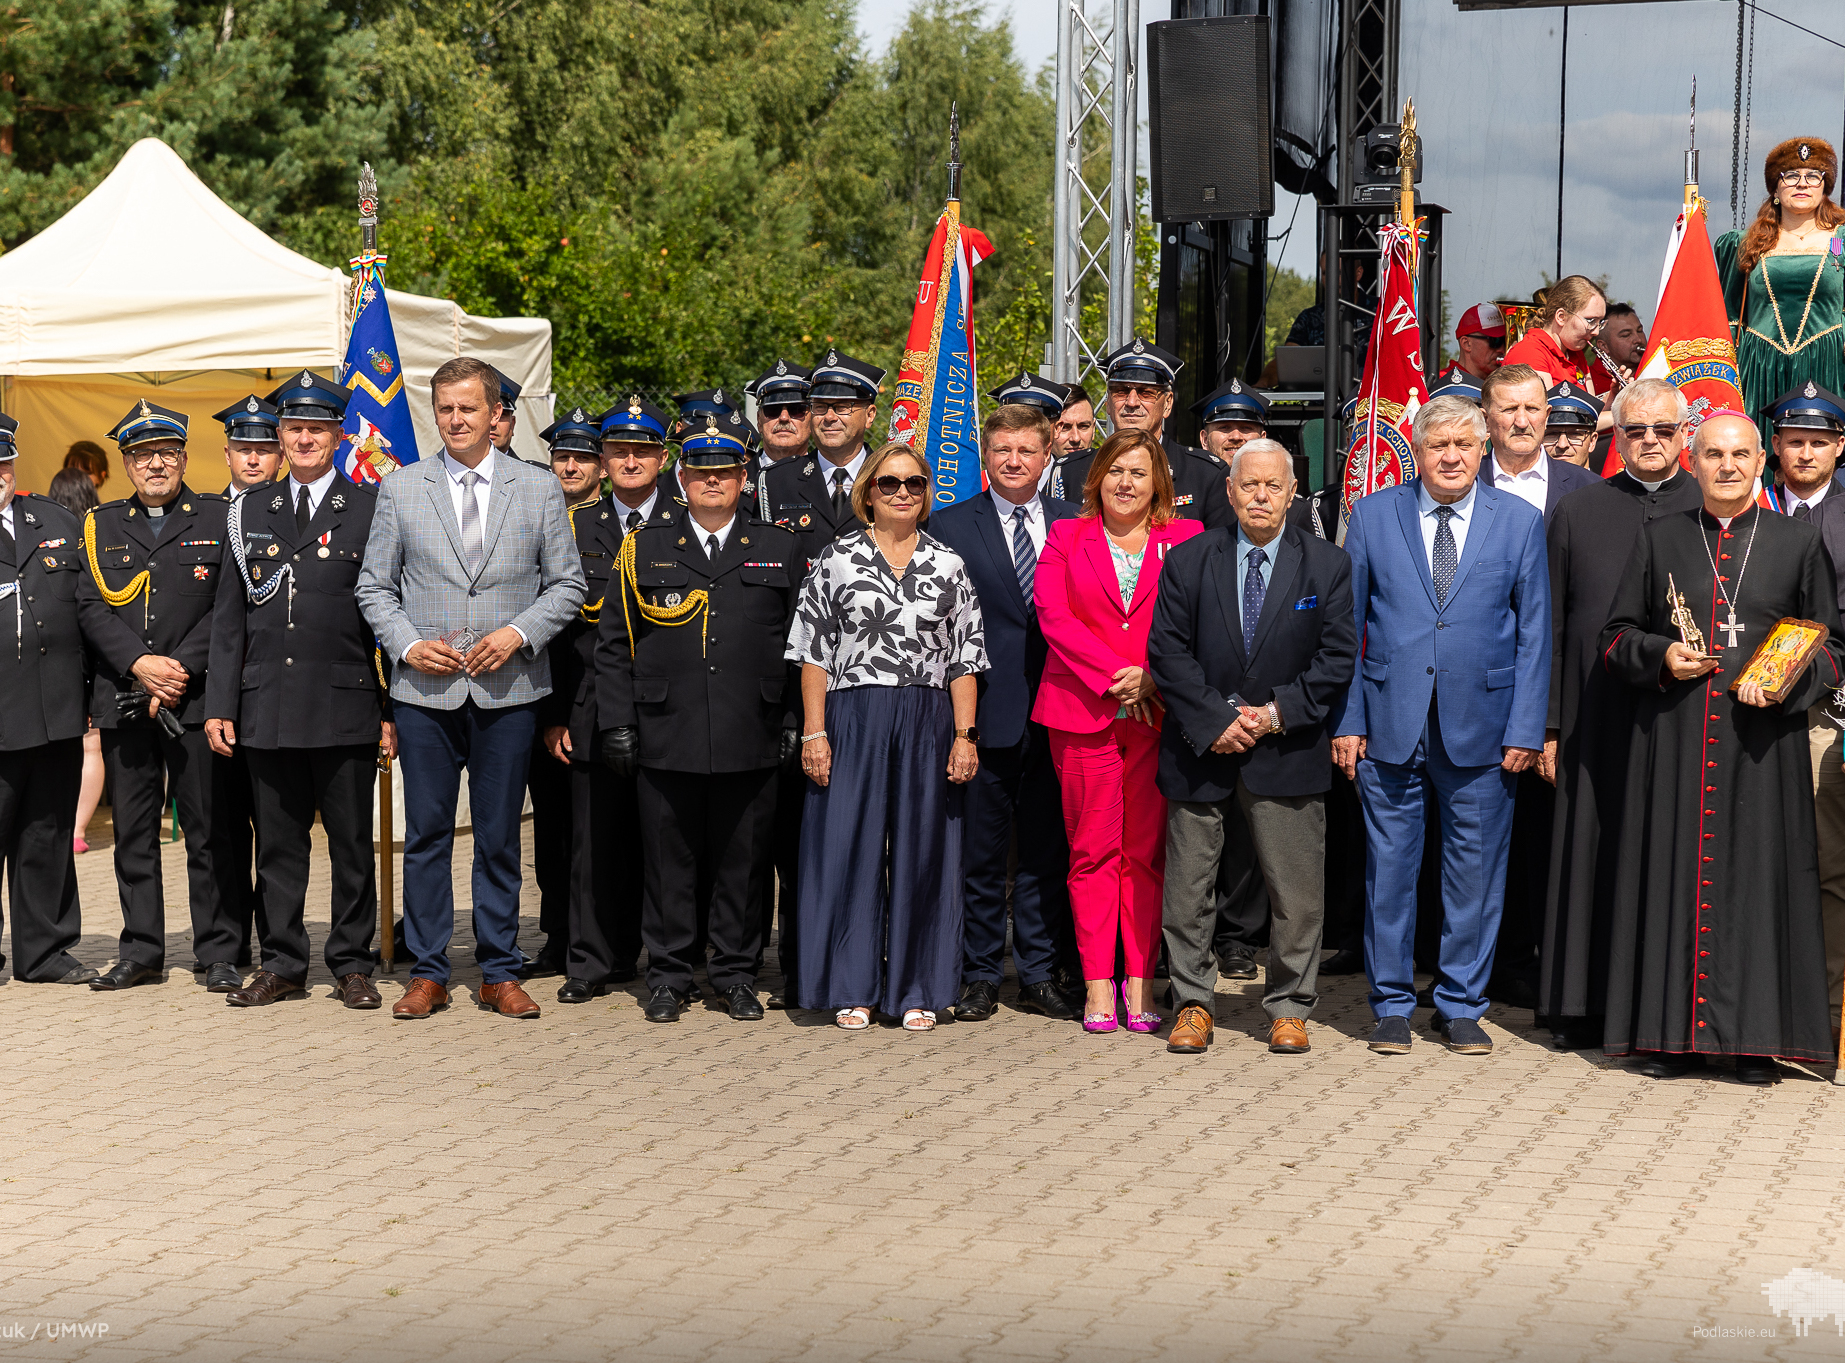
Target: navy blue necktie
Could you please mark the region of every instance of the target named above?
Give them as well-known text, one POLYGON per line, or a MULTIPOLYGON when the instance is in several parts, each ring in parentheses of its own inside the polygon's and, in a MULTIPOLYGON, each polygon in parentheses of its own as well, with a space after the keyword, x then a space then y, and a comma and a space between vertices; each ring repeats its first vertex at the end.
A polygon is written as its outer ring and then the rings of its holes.
POLYGON ((1251 550, 1248 559, 1241 606, 1243 638, 1246 655, 1250 652, 1266 593, 1261 570, 1266 561, 1266 551, 1259 547, 1251 550))
POLYGON ((1033 604, 1034 596, 1033 592, 1037 554, 1026 524, 1026 507, 1020 506, 1015 509, 1013 516, 1012 548, 1015 571, 1024 601, 1029 609, 1033 604))
POLYGON ((1438 505, 1435 511, 1438 523, 1432 554, 1432 574, 1438 606, 1444 606, 1457 570, 1457 549, 1451 526, 1454 510, 1446 505, 1438 505))

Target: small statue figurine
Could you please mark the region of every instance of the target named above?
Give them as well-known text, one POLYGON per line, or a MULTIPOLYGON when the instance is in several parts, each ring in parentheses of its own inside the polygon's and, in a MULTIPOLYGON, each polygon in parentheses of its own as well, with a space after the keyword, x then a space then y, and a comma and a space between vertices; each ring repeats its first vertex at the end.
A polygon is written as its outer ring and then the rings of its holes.
POLYGON ((1706 651, 1705 639, 1695 621, 1682 594, 1677 591, 1673 576, 1669 572, 1667 600, 1671 621, 1679 631, 1683 643, 1694 652, 1702 656, 1706 651))

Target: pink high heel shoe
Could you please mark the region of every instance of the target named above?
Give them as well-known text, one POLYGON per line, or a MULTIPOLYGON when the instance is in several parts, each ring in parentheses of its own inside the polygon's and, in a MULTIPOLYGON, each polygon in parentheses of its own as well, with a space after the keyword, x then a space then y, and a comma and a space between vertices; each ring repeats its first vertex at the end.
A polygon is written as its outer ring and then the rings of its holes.
POLYGON ((1163 1024, 1163 1016, 1157 1013, 1133 1013, 1128 1010, 1125 997, 1125 981, 1117 981, 1116 986, 1119 1012, 1126 1017, 1126 1028, 1131 1031, 1144 1034, 1157 1032, 1163 1024))
POLYGON ((1118 1024, 1116 1012, 1096 1013, 1085 1011, 1082 1020, 1082 1026, 1086 1032, 1099 1034, 1116 1032, 1118 1024))

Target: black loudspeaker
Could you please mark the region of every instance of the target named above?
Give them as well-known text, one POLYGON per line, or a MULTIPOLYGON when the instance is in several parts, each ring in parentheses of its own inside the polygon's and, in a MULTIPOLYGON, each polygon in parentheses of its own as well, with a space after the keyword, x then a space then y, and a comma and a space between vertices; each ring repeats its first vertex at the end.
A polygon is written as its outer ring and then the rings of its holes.
POLYGON ((1147 26, 1147 68, 1150 127, 1151 217, 1156 222, 1216 221, 1268 217, 1274 212, 1271 123, 1270 22, 1264 15, 1158 21, 1147 26))

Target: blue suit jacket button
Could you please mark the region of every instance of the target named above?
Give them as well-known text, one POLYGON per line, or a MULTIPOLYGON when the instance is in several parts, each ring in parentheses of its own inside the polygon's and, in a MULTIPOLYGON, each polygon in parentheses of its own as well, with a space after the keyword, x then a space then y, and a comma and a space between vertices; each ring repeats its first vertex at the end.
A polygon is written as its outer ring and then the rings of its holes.
POLYGON ((1430 675, 1434 675, 1435 669, 1431 666, 1427 668, 1427 673, 1430 675))

